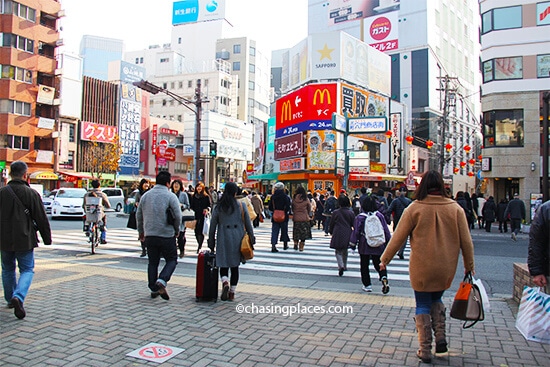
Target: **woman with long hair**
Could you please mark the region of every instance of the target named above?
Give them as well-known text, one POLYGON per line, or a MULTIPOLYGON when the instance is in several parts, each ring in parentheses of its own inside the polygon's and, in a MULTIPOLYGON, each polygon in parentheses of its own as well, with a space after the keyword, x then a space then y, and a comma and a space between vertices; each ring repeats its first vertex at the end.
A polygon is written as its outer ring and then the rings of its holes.
MULTIPOLYGON (((181 210, 190 208, 189 198, 187 194, 184 190, 184 187, 182 181, 178 179, 172 181, 171 186, 171 190, 178 198, 180 205, 181 210)), ((183 221, 180 225, 179 233, 177 239, 177 243, 180 253, 178 258, 184 258, 185 246, 186 241, 185 234, 186 228, 183 221)))
POLYGON ((211 205, 211 198, 206 189, 204 183, 198 181, 198 183, 194 190, 194 193, 191 197, 190 204, 191 208, 195 213, 196 225, 194 230, 196 239, 198 244, 197 254, 198 254, 203 245, 204 239, 203 229, 205 218, 210 212, 211 205))
POLYGON ((250 237, 251 243, 254 244, 255 240, 251 221, 245 204, 237 201, 236 197, 238 190, 237 184, 229 181, 225 186, 224 192, 212 214, 211 223, 209 230, 208 246, 211 250, 216 252, 216 265, 219 267, 222 284, 221 301, 233 300, 235 296, 235 292, 239 279, 239 266, 241 262, 241 253, 240 251, 241 241, 246 231, 250 237), (229 277, 229 269, 231 269, 230 279, 229 277))
POLYGON ((311 229, 311 220, 313 216, 311 203, 308 198, 304 187, 299 186, 296 190, 291 202, 293 217, 293 234, 294 250, 298 250, 298 245, 300 253, 304 250, 305 240, 312 238, 311 229))
POLYGON ((434 169, 425 173, 414 195, 415 200, 405 209, 397 227, 381 258, 380 269, 385 269, 406 239, 410 236, 410 261, 409 266, 410 282, 414 292, 416 302, 415 321, 418 333, 419 349, 416 354, 425 363, 430 363, 432 356, 432 328, 435 336, 436 353, 447 352, 445 324, 445 307, 442 301, 443 292, 450 287, 455 276, 460 251, 462 254, 465 273, 474 272, 474 251, 468 223, 463 208, 447 194, 441 174, 434 169))

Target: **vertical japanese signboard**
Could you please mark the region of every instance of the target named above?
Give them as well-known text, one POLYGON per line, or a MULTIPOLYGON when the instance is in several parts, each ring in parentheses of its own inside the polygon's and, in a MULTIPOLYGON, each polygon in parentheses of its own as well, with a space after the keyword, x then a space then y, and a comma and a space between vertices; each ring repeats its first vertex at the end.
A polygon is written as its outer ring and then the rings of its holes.
POLYGON ((119 139, 122 150, 119 166, 122 170, 125 168, 139 168, 140 137, 141 127, 141 90, 130 84, 122 83, 121 88, 122 92, 121 95, 119 115, 119 139))

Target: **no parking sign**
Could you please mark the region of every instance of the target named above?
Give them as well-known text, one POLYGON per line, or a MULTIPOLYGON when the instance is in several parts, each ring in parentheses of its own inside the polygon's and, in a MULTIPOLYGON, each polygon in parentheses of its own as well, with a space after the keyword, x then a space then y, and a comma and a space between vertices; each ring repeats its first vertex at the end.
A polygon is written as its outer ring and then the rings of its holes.
POLYGON ((151 343, 142 347, 127 354, 127 356, 133 357, 150 361, 159 363, 163 363, 171 358, 184 351, 185 349, 167 346, 162 345, 157 343, 151 343))

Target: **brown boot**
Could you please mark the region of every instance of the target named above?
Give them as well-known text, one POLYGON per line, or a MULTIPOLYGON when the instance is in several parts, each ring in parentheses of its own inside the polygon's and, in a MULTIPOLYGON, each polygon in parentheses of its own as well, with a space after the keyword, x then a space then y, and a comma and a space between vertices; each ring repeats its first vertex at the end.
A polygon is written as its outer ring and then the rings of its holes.
POLYGON ((436 348, 436 353, 444 353, 448 351, 446 337, 446 327, 445 322, 446 318, 445 314, 446 312, 444 304, 440 302, 432 303, 430 313, 432 321, 432 328, 434 332, 436 348))
POLYGON ((299 244, 299 251, 303 252, 302 251, 304 250, 305 242, 301 241, 299 244))
POLYGON ((416 328, 418 333, 419 349, 417 353, 418 358, 422 360, 423 363, 431 363, 432 351, 431 353, 432 345, 432 337, 431 322, 431 318, 429 314, 419 314, 415 316, 416 328))

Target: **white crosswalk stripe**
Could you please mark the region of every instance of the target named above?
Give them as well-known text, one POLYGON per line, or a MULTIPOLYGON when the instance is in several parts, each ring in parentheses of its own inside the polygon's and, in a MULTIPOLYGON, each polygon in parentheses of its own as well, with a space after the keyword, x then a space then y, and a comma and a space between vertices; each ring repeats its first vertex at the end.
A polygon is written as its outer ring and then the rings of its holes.
MULTIPOLYGON (((265 223, 255 230, 256 242, 254 259, 241 266, 242 269, 299 274, 330 276, 337 275, 338 270, 334 250, 329 248, 330 236, 324 236, 324 231, 312 230, 313 239, 306 241, 304 252, 294 251, 293 242, 289 242, 289 249, 285 251, 280 241, 277 246, 279 253, 272 253, 270 244, 271 232, 269 223, 265 223)), ((139 257, 141 249, 136 230, 124 228, 109 229, 107 233, 107 244, 98 246, 97 252, 116 256, 133 257, 139 257)), ((54 231, 52 248, 82 252, 90 252, 90 246, 84 233, 80 231, 54 231)), ((405 249, 405 260, 394 259, 388 267, 388 279, 409 281, 408 261, 409 248, 405 249)), ((186 257, 177 260, 181 263, 195 264, 197 244, 193 232, 187 230, 186 257)), ((348 258, 348 270, 344 276, 360 278, 360 266, 359 255, 350 252, 348 258)), ((371 277, 373 281, 379 277, 371 263, 371 277)), ((290 228, 288 233, 292 238, 292 232, 290 228)), ((205 241, 203 248, 207 246, 205 241)))

